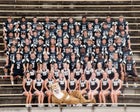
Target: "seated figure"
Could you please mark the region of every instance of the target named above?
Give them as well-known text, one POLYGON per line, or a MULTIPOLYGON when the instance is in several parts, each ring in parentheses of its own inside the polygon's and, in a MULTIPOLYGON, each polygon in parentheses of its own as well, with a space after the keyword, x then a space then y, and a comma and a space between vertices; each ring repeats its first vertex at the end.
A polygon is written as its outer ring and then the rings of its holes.
POLYGON ((82 95, 80 92, 81 91, 75 90, 70 93, 70 94, 65 91, 62 91, 60 88, 59 84, 57 83, 55 83, 51 85, 51 89, 53 94, 52 97, 52 103, 64 104, 62 103, 67 104, 73 104, 88 103, 96 103, 95 99, 91 100, 86 100, 82 95))

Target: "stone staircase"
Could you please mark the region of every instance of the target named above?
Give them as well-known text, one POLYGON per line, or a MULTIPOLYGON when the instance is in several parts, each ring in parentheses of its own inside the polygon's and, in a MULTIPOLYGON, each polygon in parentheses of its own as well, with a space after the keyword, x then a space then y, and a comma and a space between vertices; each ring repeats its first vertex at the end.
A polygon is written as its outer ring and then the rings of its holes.
MULTIPOLYGON (((61 17, 65 20, 66 20, 70 17, 72 17, 79 21, 83 15, 87 16, 88 20, 93 21, 94 18, 97 17, 102 21, 104 20, 106 16, 110 16, 115 20, 117 20, 120 15, 123 15, 129 23, 129 32, 131 41, 132 45, 131 43, 132 50, 134 54, 134 59, 136 60, 137 66, 136 66, 139 76, 140 74, 140 22, 140 1, 138 0, 113 0, 115 1, 107 0, 78 0, 74 1, 70 0, 47 0, 49 1, 43 0, 1 0, 0 3, 0 28, 2 28, 2 23, 7 20, 6 19, 10 14, 15 20, 19 20, 22 16, 26 16, 27 20, 30 21, 34 17, 32 16, 36 16, 40 19, 38 20, 42 22, 46 15, 49 16, 51 21, 54 21, 56 18, 61 17)), ((22 95, 22 90, 21 81, 18 81, 18 86, 11 86, 10 84, 10 80, 8 79, 2 79, 1 77, 0 82, 0 104, 4 103, 5 104, 9 103, 12 104, 20 104, 25 103, 25 99, 22 95)), ((119 102, 122 103, 126 103, 130 102, 131 103, 135 102, 136 103, 140 103, 140 95, 138 95, 140 92, 140 87, 136 88, 130 87, 129 89, 124 87, 123 91, 124 94, 131 93, 134 95, 127 95, 123 96, 123 95, 119 97, 119 102)), ((3 73, 3 69, 5 62, 5 55, 3 51, 4 47, 2 33, 2 29, 0 29, 0 74, 2 77, 3 73)))

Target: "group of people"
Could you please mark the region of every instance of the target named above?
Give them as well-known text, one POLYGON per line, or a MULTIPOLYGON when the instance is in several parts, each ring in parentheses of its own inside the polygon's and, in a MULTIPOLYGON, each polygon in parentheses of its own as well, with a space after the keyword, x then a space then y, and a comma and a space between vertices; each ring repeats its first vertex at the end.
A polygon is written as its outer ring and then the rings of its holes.
POLYGON ((3 25, 3 37, 5 48, 4 50, 6 55, 6 64, 4 68, 5 77, 10 73, 11 83, 13 86, 14 82, 14 78, 23 78, 23 83, 24 95, 27 96, 26 103, 31 103, 32 99, 32 94, 38 95, 38 103, 41 104, 44 102, 44 94, 48 95, 48 103, 51 103, 51 97, 52 93, 49 86, 54 82, 58 82, 62 90, 69 92, 75 90, 79 90, 83 95, 87 94, 89 99, 92 99, 95 95, 99 95, 100 106, 105 106, 106 100, 106 96, 110 95, 113 105, 117 103, 118 97, 121 93, 121 89, 123 82, 128 86, 127 80, 129 75, 134 79, 134 84, 136 88, 137 77, 136 64, 132 57, 131 44, 130 40, 128 22, 121 15, 118 20, 114 21, 110 16, 106 16, 105 20, 101 21, 97 18, 93 20, 88 20, 87 16, 83 16, 81 21, 77 21, 71 17, 66 20, 59 18, 55 21, 51 21, 47 15, 43 21, 35 17, 29 22, 24 16, 19 20, 15 21, 10 15, 6 20, 3 25))

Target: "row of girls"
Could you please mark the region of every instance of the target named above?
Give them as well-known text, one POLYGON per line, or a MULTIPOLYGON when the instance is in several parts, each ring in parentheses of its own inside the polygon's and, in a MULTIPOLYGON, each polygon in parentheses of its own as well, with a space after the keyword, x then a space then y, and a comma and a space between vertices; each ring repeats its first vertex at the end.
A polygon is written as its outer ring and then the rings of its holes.
MULTIPOLYGON (((27 72, 24 79, 23 80, 23 87, 24 91, 23 93, 26 97, 26 104, 29 106, 31 104, 32 100, 32 95, 34 95, 38 97, 38 101, 39 105, 43 105, 44 101, 44 97, 47 96, 49 105, 51 106, 51 100, 52 92, 50 87, 54 82, 58 82, 60 86, 62 91, 66 91, 70 93, 72 91, 77 90, 81 92, 83 96, 84 95, 86 95, 89 97, 87 98, 91 100, 95 97, 93 96, 98 96, 99 100, 99 106, 106 106, 106 96, 108 96, 110 95, 112 103, 112 106, 117 106, 118 101, 118 97, 121 93, 122 82, 119 78, 119 74, 118 73, 114 68, 110 71, 107 67, 104 71, 102 68, 102 64, 100 63, 98 63, 98 69, 94 70, 95 69, 90 68, 90 70, 86 70, 86 68, 83 72, 82 69, 79 69, 79 73, 80 75, 78 77, 77 71, 75 71, 71 72, 66 70, 61 70, 63 71, 56 70, 57 66, 57 64, 54 64, 54 69, 50 71, 49 71, 47 76, 44 75, 40 72, 39 71, 35 73, 35 76, 33 76, 31 72, 27 72)), ((111 60, 108 64, 109 66, 112 64, 111 60)), ((90 66, 90 63, 87 63, 87 66, 90 66)), ((64 65, 67 66, 67 65, 68 64, 64 65)))

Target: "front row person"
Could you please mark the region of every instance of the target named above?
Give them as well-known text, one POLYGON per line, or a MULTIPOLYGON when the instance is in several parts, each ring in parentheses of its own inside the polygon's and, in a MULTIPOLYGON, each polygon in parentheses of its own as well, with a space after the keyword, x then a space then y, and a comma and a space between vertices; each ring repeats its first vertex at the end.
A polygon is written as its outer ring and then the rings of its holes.
POLYGON ((97 106, 104 106, 105 108, 106 104, 106 98, 110 93, 111 82, 109 78, 108 79, 108 75, 105 71, 103 74, 103 77, 100 82, 100 87, 99 100, 100 104, 97 106), (102 103, 103 103, 103 104, 102 105, 102 103))
POLYGON ((50 87, 54 82, 53 76, 51 72, 50 72, 47 79, 45 80, 44 85, 44 89, 46 90, 45 93, 47 95, 48 99, 49 106, 51 106, 50 102, 51 103, 52 92, 50 88, 50 87))
POLYGON ((93 97, 99 94, 99 91, 100 83, 99 79, 96 78, 96 74, 93 72, 91 77, 88 82, 88 88, 89 90, 88 95, 88 99, 92 99, 91 100, 95 98, 93 97))
POLYGON ((117 72, 114 74, 114 78, 111 82, 111 86, 112 84, 111 89, 111 96, 112 106, 117 106, 118 101, 118 97, 121 93, 122 82, 119 78, 119 74, 117 72))
POLYGON ((43 106, 44 98, 43 88, 45 88, 43 86, 44 82, 42 78, 41 80, 41 75, 42 74, 38 73, 36 74, 36 78, 33 82, 33 87, 35 96, 39 97, 38 98, 38 102, 39 106, 43 106))
POLYGON ((26 107, 32 106, 29 104, 31 104, 32 98, 32 79, 30 78, 30 74, 31 73, 27 72, 25 78, 24 78, 22 83, 23 87, 23 95, 26 96, 26 107))

